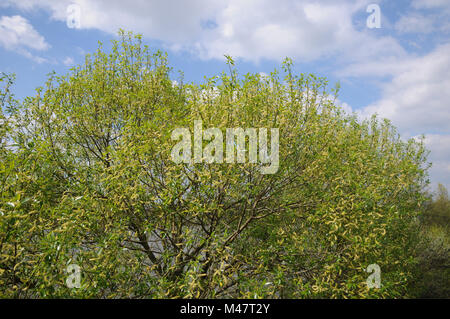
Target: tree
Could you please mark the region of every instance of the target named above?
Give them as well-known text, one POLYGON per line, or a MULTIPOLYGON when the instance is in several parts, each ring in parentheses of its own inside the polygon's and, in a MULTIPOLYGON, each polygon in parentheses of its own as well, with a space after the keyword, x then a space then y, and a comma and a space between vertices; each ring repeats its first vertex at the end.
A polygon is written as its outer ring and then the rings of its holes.
POLYGON ((442 184, 438 184, 438 188, 433 197, 426 203, 424 213, 421 219, 421 226, 420 233, 421 240, 418 246, 417 253, 418 265, 411 289, 416 296, 420 298, 450 298, 450 202, 447 189, 442 184))
POLYGON ((36 96, 27 98, 13 114, 15 125, 7 137, 14 142, 14 178, 6 178, 8 202, 2 203, 0 224, 2 231, 0 270, 1 292, 4 296, 31 297, 256 297, 404 297, 413 264, 411 253, 415 246, 415 219, 425 198, 423 189, 426 185, 425 151, 421 141, 402 141, 390 123, 376 118, 361 122, 353 115, 347 115, 334 103, 337 90, 328 90, 326 79, 310 75, 293 75, 290 59, 283 64, 284 80, 276 70, 266 79, 255 73, 239 77, 232 59, 228 59, 230 72, 211 78, 201 85, 172 82, 166 56, 160 52, 151 54, 139 37, 121 31, 121 41, 114 41, 111 53, 104 52, 102 48, 65 76, 50 75, 44 87, 37 90, 36 96), (261 174, 261 163, 176 163, 170 158, 174 142, 170 135, 176 128, 192 128, 195 120, 201 120, 205 128, 279 128, 279 170, 274 174, 261 174), (381 265, 383 279, 381 289, 367 289, 365 268, 372 263, 381 265), (81 267, 81 288, 66 287, 67 267, 72 263, 81 267))
POLYGON ((443 226, 449 226, 450 210, 450 202, 448 192, 444 185, 439 183, 436 191, 434 195, 434 200, 430 200, 427 204, 428 204, 427 210, 425 211, 424 218, 424 222, 428 224, 437 224, 443 226))

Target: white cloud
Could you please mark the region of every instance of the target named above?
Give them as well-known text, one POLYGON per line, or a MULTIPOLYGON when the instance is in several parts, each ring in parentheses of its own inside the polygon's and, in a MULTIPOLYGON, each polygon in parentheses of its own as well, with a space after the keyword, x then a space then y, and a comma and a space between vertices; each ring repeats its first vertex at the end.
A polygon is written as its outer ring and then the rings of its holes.
MULTIPOLYGON (((50 12, 52 19, 66 22, 68 5, 75 3, 81 7, 80 25, 81 29, 96 29, 115 34, 119 28, 142 33, 147 38, 161 40, 166 47, 175 50, 186 50, 204 59, 218 58, 223 60, 223 54, 254 61, 265 59, 279 60, 288 56, 300 62, 327 59, 327 65, 335 61, 338 66, 335 71, 341 78, 350 76, 375 78, 388 76, 390 80, 383 79, 381 99, 359 111, 362 116, 378 112, 381 116, 390 118, 403 134, 410 136, 430 131, 435 134, 429 145, 432 151, 440 154, 439 147, 447 149, 449 144, 450 115, 448 104, 450 97, 450 44, 438 46, 434 51, 422 57, 406 52, 397 39, 382 32, 365 28, 365 24, 357 25, 354 20, 355 16, 363 17, 363 24, 367 15, 366 6, 374 0, 324 0, 319 2, 312 0, 253 0, 205 1, 199 0, 181 1, 99 0, 95 1, 81 0, 2 0, 7 4, 25 10, 45 9, 50 12)), ((450 30, 449 16, 450 0, 413 0, 410 6, 394 25, 397 34, 410 33, 428 34, 432 32, 450 30)), ((436 154, 435 175, 444 174, 450 163, 446 158, 436 154)), ((381 31, 389 29, 389 22, 383 22, 381 31)), ((343 107, 350 111, 350 107, 343 102, 343 107)), ((443 43, 442 36, 437 43, 443 43)), ((386 21, 384 14, 382 21, 386 21)))
POLYGON ((415 8, 422 9, 441 8, 450 8, 450 2, 447 0, 413 0, 412 5, 415 8))
POLYGON ((72 57, 67 57, 63 60, 63 64, 66 66, 70 66, 74 65, 74 61, 72 57))
POLYGON ((402 16, 395 24, 395 29, 402 33, 429 33, 435 30, 433 23, 434 19, 430 16, 426 16, 422 14, 414 13, 402 16))
POLYGON ((445 33, 450 31, 450 1, 446 0, 414 0, 411 4, 411 6, 405 14, 401 16, 399 20, 395 23, 395 28, 397 32, 404 33, 430 34, 432 32, 443 32, 445 33))
POLYGON ((431 150, 429 159, 432 163, 432 166, 430 170, 430 179, 436 183, 440 182, 450 189, 450 135, 430 134, 426 135, 425 144, 427 148, 431 150))
MULTIPOLYGON (((426 133, 426 146, 431 151, 429 160, 433 163, 430 173, 431 180, 435 183, 440 182, 450 188, 450 77, 450 43, 438 47, 425 57, 410 57, 404 60, 392 61, 386 65, 378 64, 378 67, 383 69, 382 73, 391 75, 393 79, 382 85, 382 97, 374 103, 362 109, 357 111, 361 117, 367 117, 374 113, 378 113, 382 117, 389 118, 405 138, 426 133)), ((361 71, 361 75, 368 71, 375 71, 378 63, 370 63, 361 71)))
POLYGON ((403 61, 396 61, 396 67, 392 69, 392 81, 383 84, 382 99, 363 109, 362 113, 369 114, 376 112, 382 116, 391 119, 401 132, 412 135, 428 132, 450 133, 450 95, 450 57, 450 43, 439 47, 425 57, 410 58, 403 61))
POLYGON ((18 15, 13 16, 2 16, 0 19, 0 46, 4 47, 5 49, 17 52, 39 63, 46 61, 45 59, 34 55, 28 51, 29 49, 36 50, 46 50, 50 47, 43 36, 38 33, 28 21, 28 20, 18 15))
POLYGON ((52 18, 59 21, 66 21, 68 17, 67 9, 70 4, 78 4, 81 10, 80 23, 81 29, 98 29, 110 33, 116 34, 119 28, 142 33, 149 38, 161 39, 168 42, 183 42, 193 41, 202 30, 202 22, 215 15, 215 10, 221 7, 221 2, 216 0, 208 1, 197 0, 183 1, 150 1, 132 0, 128 1, 116 0, 99 0, 95 1, 81 0, 61 0, 57 1, 51 0, 4 0, 10 6, 14 6, 24 10, 31 10, 42 8, 50 11, 52 18))
POLYGON ((2 46, 8 49, 14 49, 18 47, 26 47, 37 50, 45 50, 49 48, 49 44, 45 41, 44 37, 40 35, 26 19, 18 15, 13 16, 2 16, 0 19, 0 29, 1 31, 0 42, 2 46))
POLYGON ((380 38, 376 37, 369 29, 357 30, 352 20, 354 14, 359 13, 365 14, 366 1, 324 1, 319 3, 311 1, 305 1, 299 2, 286 0, 276 1, 239 1, 235 0, 227 2, 227 6, 215 17, 219 28, 207 32, 197 41, 195 49, 205 58, 220 58, 224 53, 249 60, 256 61, 263 59, 270 59, 279 60, 287 56, 302 61, 310 61, 333 56, 342 59, 359 60, 374 57, 390 55, 400 56, 405 53, 399 44, 393 39, 388 37, 380 38))
POLYGON ((284 0, 275 1, 269 0, 239 0, 221 1, 217 0, 205 1, 200 0, 178 1, 100 0, 96 1, 78 0, 63 0, 59 1, 45 0, 4 0, 26 11, 41 8, 49 10, 53 19, 60 21, 67 21, 67 6, 72 3, 78 4, 81 9, 80 26, 85 29, 93 28, 116 34, 119 27, 143 33, 144 37, 161 40, 168 48, 189 51, 205 59, 216 58, 223 59, 223 54, 254 61, 262 59, 272 59, 279 60, 287 56, 304 61, 335 56, 343 56, 355 60, 384 56, 404 56, 404 51, 394 38, 380 37, 366 27, 357 31, 352 20, 356 12, 367 16, 366 9, 371 0, 325 0, 320 2, 309 0, 302 1, 284 0))

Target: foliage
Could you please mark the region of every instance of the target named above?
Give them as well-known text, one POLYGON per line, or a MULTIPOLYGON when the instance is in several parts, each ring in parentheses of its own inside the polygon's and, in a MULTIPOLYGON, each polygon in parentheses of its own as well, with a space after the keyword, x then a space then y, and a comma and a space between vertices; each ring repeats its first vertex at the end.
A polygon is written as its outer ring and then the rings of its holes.
POLYGON ((416 254, 417 254, 418 264, 414 280, 411 284, 411 290, 416 297, 425 298, 450 298, 450 202, 447 189, 440 183, 436 192, 434 198, 426 203, 425 210, 421 220, 421 239, 416 254))
POLYGON ((417 219, 426 196, 423 190, 426 185, 425 151, 421 141, 402 141, 391 124, 375 117, 365 121, 344 113, 335 103, 336 90, 327 90, 327 80, 311 75, 293 75, 291 61, 287 59, 283 65, 284 77, 276 70, 267 78, 256 74, 238 75, 232 59, 228 57, 229 72, 206 80, 204 84, 184 83, 173 85, 166 56, 162 52, 150 53, 139 37, 121 31, 121 41, 114 41, 111 52, 104 52, 101 45, 95 54, 86 56, 85 64, 74 68, 65 76, 50 74, 47 83, 15 108, 9 108, 8 125, 2 127, 2 135, 10 143, 2 149, 0 180, 1 184, 0 221, 0 294, 4 297, 97 297, 101 298, 252 297, 284 298, 323 297, 340 298, 405 297, 415 263, 413 254, 417 241, 417 219), (280 167, 275 175, 261 175, 258 164, 221 164, 217 163, 175 164, 170 157, 172 146, 171 133, 176 127, 191 127, 200 118, 204 127, 230 128, 235 127, 280 128, 280 167), (365 268, 374 262, 382 268, 382 288, 367 289, 365 268), (68 264, 78 264, 82 270, 81 288, 66 287, 68 264))

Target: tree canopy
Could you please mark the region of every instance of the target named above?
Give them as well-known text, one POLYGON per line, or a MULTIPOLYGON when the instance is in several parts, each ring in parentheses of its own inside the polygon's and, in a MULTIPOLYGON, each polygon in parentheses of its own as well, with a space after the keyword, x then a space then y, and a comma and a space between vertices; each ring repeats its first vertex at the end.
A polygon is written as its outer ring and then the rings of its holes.
POLYGON ((50 74, 44 86, 37 89, 36 94, 18 102, 10 95, 10 78, 3 78, 0 141, 0 296, 7 297, 187 298, 222 297, 312 298, 329 297, 407 297, 407 288, 413 272, 418 222, 427 182, 426 151, 420 140, 403 141, 389 121, 373 117, 365 121, 344 112, 336 103, 337 88, 329 89, 326 79, 310 74, 294 74, 291 61, 286 59, 280 72, 276 70, 266 77, 256 74, 239 74, 232 59, 228 57, 228 70, 199 84, 185 83, 181 76, 175 84, 165 53, 149 51, 138 36, 123 32, 108 52, 100 48, 66 75, 50 74), (279 128, 279 168, 275 174, 261 174, 259 163, 175 163, 171 158, 173 129, 184 127, 192 129, 195 120, 202 120, 203 126, 224 129, 234 127, 279 128), (366 268, 371 264, 380 265, 382 285, 377 289, 368 289, 366 268), (80 265, 81 287, 72 289, 66 285, 70 264, 80 265))

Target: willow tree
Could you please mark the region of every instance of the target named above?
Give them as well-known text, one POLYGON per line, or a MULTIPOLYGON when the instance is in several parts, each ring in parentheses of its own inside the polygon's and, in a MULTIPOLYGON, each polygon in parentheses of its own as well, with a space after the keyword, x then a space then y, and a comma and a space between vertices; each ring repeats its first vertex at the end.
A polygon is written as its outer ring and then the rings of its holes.
MULTIPOLYGON (((82 64, 61 77, 51 73, 47 82, 16 111, 8 139, 14 141, 12 177, 7 180, 9 203, 2 203, 0 220, 2 232, 0 269, 1 295, 22 297, 138 297, 345 297, 404 296, 413 263, 415 217, 420 211, 426 175, 424 150, 420 141, 402 141, 389 122, 375 119, 363 121, 344 113, 335 103, 335 90, 327 90, 327 80, 310 75, 293 75, 289 59, 283 64, 284 76, 276 71, 266 78, 256 74, 238 75, 232 59, 228 58, 229 70, 200 84, 173 82, 165 54, 160 52, 150 53, 139 37, 122 32, 120 41, 113 41, 111 51, 105 52, 101 47, 82 64), (189 160, 181 163, 173 160, 172 153, 175 143, 172 134, 176 129, 187 128, 192 132, 196 120, 206 128, 215 128, 225 132, 227 128, 279 128, 279 167, 275 174, 262 174, 260 162, 223 163, 189 160), (375 263, 382 268, 382 286, 378 289, 367 289, 365 267, 375 263), (76 288, 67 285, 68 265, 79 265, 81 282, 76 288)), ((216 145, 227 147, 225 139, 216 145)), ((204 138, 202 148, 210 142, 204 138)))

